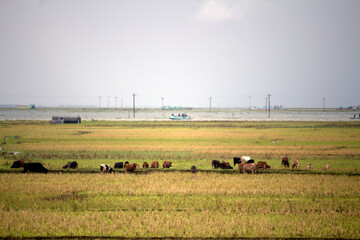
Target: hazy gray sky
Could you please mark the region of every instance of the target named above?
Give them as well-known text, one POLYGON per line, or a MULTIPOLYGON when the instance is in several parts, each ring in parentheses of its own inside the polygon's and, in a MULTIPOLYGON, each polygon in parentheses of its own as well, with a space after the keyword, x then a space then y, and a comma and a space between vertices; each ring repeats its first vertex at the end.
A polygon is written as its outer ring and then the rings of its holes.
POLYGON ((324 96, 328 107, 360 105, 360 0, 285 0, 281 1, 267 0, 238 0, 234 1, 196 0, 113 0, 0 0, 0 104, 75 105, 99 105, 99 96, 102 96, 102 106, 106 107, 110 95, 110 106, 114 106, 116 95, 118 107, 122 97, 124 106, 132 106, 132 93, 136 93, 137 105, 145 107, 160 107, 163 96, 165 105, 178 106, 207 107, 211 96, 213 107, 249 107, 249 95, 252 105, 261 106, 265 105, 265 96, 270 92, 272 104, 281 104, 287 107, 322 107, 324 96))

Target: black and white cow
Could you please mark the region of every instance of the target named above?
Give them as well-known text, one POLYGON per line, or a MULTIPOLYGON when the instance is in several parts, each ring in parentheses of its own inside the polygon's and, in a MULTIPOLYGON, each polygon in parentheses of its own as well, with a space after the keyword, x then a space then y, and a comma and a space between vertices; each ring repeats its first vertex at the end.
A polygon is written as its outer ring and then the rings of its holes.
POLYGON ((100 167, 100 173, 110 173, 110 175, 113 171, 115 173, 114 171, 109 165, 101 164, 100 167))

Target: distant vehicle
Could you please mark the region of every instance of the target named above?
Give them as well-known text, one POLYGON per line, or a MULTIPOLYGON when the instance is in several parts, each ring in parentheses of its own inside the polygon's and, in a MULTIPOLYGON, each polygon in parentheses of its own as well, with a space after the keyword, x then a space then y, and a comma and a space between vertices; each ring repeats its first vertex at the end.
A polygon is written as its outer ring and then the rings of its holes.
POLYGON ((354 114, 354 116, 349 118, 352 119, 360 119, 360 113, 358 114, 354 114))
POLYGON ((78 115, 78 117, 65 117, 53 116, 51 122, 52 124, 56 124, 73 123, 79 124, 81 123, 81 119, 78 115))
POLYGON ((167 106, 163 106, 162 109, 163 110, 192 110, 192 108, 188 107, 178 107, 174 106, 176 107, 167 106))
POLYGON ((21 105, 17 106, 17 108, 22 109, 35 109, 35 105, 21 105))
POLYGON ((170 118, 172 120, 189 120, 193 119, 189 116, 185 114, 180 114, 182 115, 178 114, 176 117, 173 113, 170 118))

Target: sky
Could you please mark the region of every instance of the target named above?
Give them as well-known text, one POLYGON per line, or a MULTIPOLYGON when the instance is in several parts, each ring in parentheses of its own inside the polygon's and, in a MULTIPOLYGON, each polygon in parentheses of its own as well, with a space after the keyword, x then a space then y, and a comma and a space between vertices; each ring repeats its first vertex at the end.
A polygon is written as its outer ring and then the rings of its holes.
POLYGON ((130 107, 135 93, 136 105, 142 107, 161 107, 162 105, 192 107, 208 107, 211 101, 212 107, 233 108, 254 106, 264 107, 266 95, 271 94, 271 105, 282 105, 286 107, 323 107, 324 97, 326 107, 355 106, 360 105, 360 0, 207 0, 55 0, 0 0, 0 104, 33 104, 46 106, 75 105, 110 107, 130 107))

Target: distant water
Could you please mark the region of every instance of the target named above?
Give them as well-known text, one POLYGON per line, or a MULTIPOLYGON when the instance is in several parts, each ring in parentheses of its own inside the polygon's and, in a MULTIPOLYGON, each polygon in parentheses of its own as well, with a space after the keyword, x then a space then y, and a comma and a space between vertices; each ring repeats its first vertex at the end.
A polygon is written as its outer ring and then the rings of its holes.
POLYGON ((169 110, 151 109, 145 109, 137 110, 134 119, 132 110, 118 109, 98 109, 94 108, 82 109, 45 108, 27 109, 8 109, 4 108, 0 110, 0 120, 51 120, 52 116, 73 117, 80 116, 82 120, 168 120, 172 113, 174 115, 185 113, 193 118, 193 120, 223 120, 244 121, 248 120, 257 121, 271 120, 288 121, 359 121, 359 119, 351 120, 350 117, 354 117, 355 112, 358 117, 360 112, 330 111, 326 112, 318 111, 292 110, 271 111, 269 119, 268 113, 264 111, 251 111, 243 109, 214 109, 210 111, 206 109, 180 110, 173 111, 169 110))

